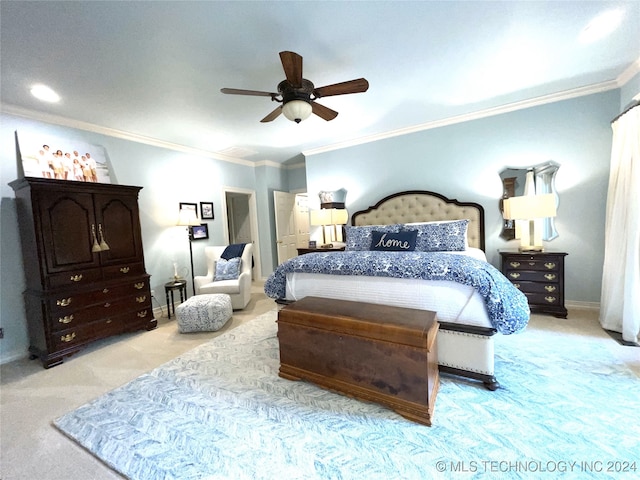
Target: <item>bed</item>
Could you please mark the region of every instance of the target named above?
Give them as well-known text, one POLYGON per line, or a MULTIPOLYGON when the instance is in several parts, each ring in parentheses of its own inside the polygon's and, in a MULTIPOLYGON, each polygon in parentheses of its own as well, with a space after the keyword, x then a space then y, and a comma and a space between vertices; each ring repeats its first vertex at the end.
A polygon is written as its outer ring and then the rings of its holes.
POLYGON ((438 337, 438 361, 440 371, 481 381, 490 391, 499 388, 494 369, 494 334, 514 334, 525 328, 530 316, 526 298, 496 269, 485 261, 484 208, 476 203, 458 201, 430 191, 406 191, 387 196, 368 209, 352 214, 351 225, 345 227, 347 244, 344 252, 309 253, 289 260, 278 266, 265 283, 265 294, 281 303, 292 302, 308 296, 341 299, 436 311, 440 325, 438 337))

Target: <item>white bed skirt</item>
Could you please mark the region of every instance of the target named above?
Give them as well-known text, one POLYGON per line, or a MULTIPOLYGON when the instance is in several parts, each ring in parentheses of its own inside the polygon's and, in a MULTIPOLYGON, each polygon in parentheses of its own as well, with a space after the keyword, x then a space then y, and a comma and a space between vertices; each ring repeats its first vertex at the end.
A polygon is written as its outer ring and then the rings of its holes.
POLYGON ((404 278, 373 277, 303 273, 288 273, 286 279, 286 300, 296 300, 311 296, 347 300, 435 311, 440 322, 454 323, 489 328, 493 328, 488 318, 484 300, 473 287, 449 281, 428 281, 416 279, 404 278))

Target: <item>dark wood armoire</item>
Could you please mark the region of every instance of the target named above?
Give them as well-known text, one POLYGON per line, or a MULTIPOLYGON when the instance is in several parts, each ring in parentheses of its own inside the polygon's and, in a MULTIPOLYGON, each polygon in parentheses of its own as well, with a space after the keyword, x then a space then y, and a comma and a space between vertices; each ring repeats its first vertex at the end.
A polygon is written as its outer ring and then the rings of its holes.
POLYGON ((26 177, 10 183, 15 192, 26 281, 24 296, 32 358, 40 358, 46 369, 62 363, 64 356, 74 353, 92 341, 121 333, 144 329, 151 330, 157 326, 152 309, 149 276, 145 269, 138 205, 138 194, 141 187, 69 181, 26 177))

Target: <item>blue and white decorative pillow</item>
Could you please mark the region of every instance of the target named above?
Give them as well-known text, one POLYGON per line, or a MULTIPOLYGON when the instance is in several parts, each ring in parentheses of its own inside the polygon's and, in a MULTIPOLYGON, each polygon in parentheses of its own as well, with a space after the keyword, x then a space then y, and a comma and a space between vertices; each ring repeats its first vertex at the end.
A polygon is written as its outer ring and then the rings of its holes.
POLYGON ((214 281, 230 280, 237 279, 240 273, 241 257, 236 257, 226 260, 221 258, 216 261, 216 269, 214 279, 214 281))
POLYGON ((465 251, 468 243, 467 236, 467 231, 469 220, 461 220, 437 222, 431 222, 419 224, 408 224, 404 226, 405 229, 418 230, 416 246, 415 250, 426 252, 449 251, 465 251))
POLYGON ((391 225, 380 225, 358 226, 345 226, 346 241, 345 250, 348 251, 366 251, 370 250, 372 235, 373 230, 377 231, 393 233, 398 233, 402 225, 398 224, 391 225))
POLYGON ((415 250, 418 231, 416 230, 407 230, 396 233, 373 230, 370 250, 375 251, 400 251, 407 252, 415 250))

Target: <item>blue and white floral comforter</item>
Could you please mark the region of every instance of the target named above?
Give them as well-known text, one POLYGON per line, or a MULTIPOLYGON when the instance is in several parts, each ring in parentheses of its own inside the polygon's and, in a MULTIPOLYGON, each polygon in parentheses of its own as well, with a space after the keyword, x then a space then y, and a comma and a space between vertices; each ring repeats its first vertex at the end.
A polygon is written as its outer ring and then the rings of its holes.
POLYGON ((520 331, 526 327, 530 316, 529 306, 525 295, 516 288, 494 267, 488 263, 468 256, 437 252, 393 252, 347 251, 348 252, 310 253, 293 258, 278 266, 265 283, 264 290, 268 297, 276 299, 284 299, 286 295, 286 274, 295 272, 338 275, 351 275, 452 281, 474 287, 485 301, 489 320, 495 329, 502 334, 511 334, 520 331))

